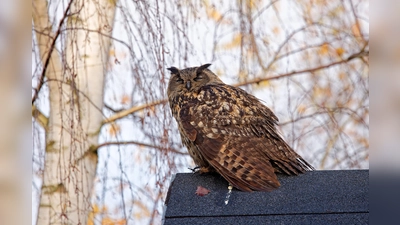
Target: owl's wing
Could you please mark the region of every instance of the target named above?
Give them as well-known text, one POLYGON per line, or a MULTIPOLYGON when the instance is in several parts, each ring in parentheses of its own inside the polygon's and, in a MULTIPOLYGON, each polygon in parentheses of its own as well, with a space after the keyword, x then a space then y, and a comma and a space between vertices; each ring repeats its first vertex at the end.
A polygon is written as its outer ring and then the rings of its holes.
POLYGON ((183 129, 187 135, 198 147, 203 157, 227 180, 234 186, 245 191, 257 190, 268 191, 275 189, 280 185, 275 172, 283 172, 289 174, 297 174, 305 171, 307 167, 301 163, 301 157, 294 152, 283 140, 276 129, 277 119, 275 115, 255 98, 242 90, 228 85, 220 84, 216 85, 208 85, 201 88, 197 97, 187 102, 182 108, 179 115, 183 129))

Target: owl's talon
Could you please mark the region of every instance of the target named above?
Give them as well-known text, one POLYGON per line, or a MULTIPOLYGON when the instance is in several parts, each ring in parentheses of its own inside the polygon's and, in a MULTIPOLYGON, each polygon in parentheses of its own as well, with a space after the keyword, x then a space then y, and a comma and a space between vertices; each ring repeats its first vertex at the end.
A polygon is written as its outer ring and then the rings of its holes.
POLYGON ((197 166, 193 168, 187 168, 190 170, 194 173, 198 172, 200 170, 200 166, 197 166))
POLYGON ((187 168, 189 169, 194 173, 198 173, 203 174, 213 172, 212 168, 208 167, 203 167, 197 166, 193 168, 187 168))

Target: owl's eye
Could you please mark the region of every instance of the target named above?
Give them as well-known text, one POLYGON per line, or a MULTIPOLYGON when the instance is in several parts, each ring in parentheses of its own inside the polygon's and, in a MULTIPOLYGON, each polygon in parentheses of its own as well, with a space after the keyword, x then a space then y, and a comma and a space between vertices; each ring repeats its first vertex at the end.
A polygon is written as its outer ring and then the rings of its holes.
POLYGON ((198 81, 202 79, 203 77, 199 75, 192 80, 197 81, 198 81))
POLYGON ((182 81, 184 80, 178 77, 176 81, 179 83, 183 84, 184 81, 182 81))

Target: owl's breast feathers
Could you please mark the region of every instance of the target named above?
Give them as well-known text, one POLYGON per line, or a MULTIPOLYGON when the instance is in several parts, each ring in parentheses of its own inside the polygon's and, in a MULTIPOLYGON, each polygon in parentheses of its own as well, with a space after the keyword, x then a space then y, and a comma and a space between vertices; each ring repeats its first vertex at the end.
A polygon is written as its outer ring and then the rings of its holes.
POLYGON ((223 84, 212 84, 201 87, 197 93, 187 92, 179 96, 174 100, 176 104, 172 111, 179 124, 180 128, 184 132, 191 143, 186 146, 199 153, 209 164, 236 188, 246 191, 256 190, 263 191, 269 191, 277 188, 280 184, 274 172, 281 172, 291 175, 314 169, 287 145, 276 129, 278 119, 269 108, 264 105, 255 97, 238 88, 223 84))

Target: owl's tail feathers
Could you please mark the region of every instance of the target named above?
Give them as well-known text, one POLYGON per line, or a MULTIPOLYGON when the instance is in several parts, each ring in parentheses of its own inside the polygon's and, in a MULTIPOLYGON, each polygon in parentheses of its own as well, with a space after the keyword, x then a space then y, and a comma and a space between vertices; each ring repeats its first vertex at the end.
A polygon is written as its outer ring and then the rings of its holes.
POLYGON ((272 166, 268 163, 270 165, 259 165, 261 166, 252 170, 246 170, 246 172, 240 174, 236 172, 236 173, 223 166, 219 165, 215 165, 216 161, 211 163, 218 172, 223 177, 236 188, 240 190, 249 192, 254 191, 271 191, 276 189, 281 185, 274 171, 272 166))
POLYGON ((296 159, 300 165, 301 167, 301 169, 302 167, 304 171, 302 172, 308 171, 312 171, 316 169, 310 164, 302 158, 300 157, 296 159))
POLYGON ((296 175, 304 173, 307 171, 310 171, 315 170, 314 167, 309 164, 309 163, 299 156, 298 157, 291 159, 270 160, 271 164, 275 168, 275 172, 290 175, 296 175))
POLYGON ((299 155, 288 145, 282 140, 275 140, 275 141, 264 143, 263 144, 264 149, 260 150, 269 160, 272 165, 275 169, 275 171, 279 173, 283 173, 289 175, 296 175, 310 171, 315 170, 313 166, 306 161, 299 155))

